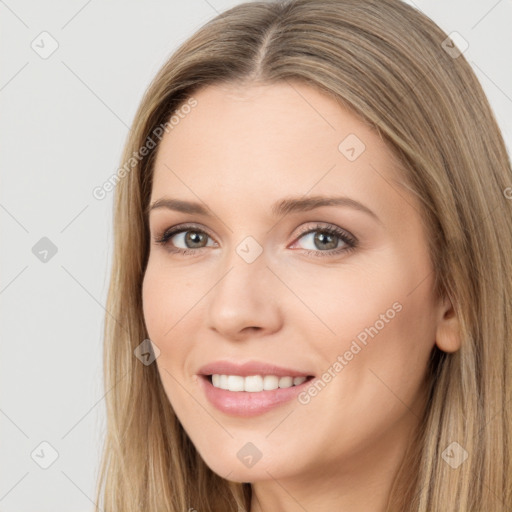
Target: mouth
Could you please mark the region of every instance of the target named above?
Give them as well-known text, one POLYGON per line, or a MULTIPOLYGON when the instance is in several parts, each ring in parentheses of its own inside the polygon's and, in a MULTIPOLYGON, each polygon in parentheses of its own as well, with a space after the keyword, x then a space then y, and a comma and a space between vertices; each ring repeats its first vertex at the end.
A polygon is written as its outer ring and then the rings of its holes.
POLYGON ((220 361, 202 367, 198 373, 200 386, 208 402, 216 409, 226 415, 240 417, 250 417, 264 414, 278 407, 282 407, 291 402, 308 386, 315 377, 313 374, 293 369, 280 367, 266 363, 250 362, 242 364, 237 364, 226 361, 220 361))
MULTIPOLYGON (((199 381, 206 398, 213 407, 225 415, 239 417, 251 417, 261 415, 279 407, 289 404, 308 386, 314 377, 301 377, 297 384, 289 385, 289 377, 283 377, 283 387, 257 391, 261 386, 261 376, 251 376, 245 377, 233 375, 204 375, 199 381), (228 389, 217 388, 213 383, 213 379, 217 380, 217 376, 224 381, 227 376, 228 389), (247 381, 249 389, 254 391, 245 391, 245 385, 247 381), (244 390, 241 390, 240 382, 244 383, 244 390), (233 387, 239 391, 232 391, 233 387)), ((272 386, 276 385, 274 380, 272 386)))

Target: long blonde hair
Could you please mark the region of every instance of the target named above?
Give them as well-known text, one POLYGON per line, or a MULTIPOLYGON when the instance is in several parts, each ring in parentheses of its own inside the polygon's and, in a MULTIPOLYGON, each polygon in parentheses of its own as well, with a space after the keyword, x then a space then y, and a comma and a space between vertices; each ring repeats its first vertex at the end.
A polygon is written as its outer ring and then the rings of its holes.
POLYGON ((297 80, 320 89, 374 128, 401 161, 408 186, 421 202, 436 279, 436 294, 450 297, 460 324, 461 349, 449 354, 434 348, 427 385, 429 396, 423 421, 395 479, 387 510, 406 512, 510 511, 512 507, 511 431, 512 409, 512 170, 504 141, 485 94, 469 64, 434 22, 417 10, 398 0, 294 0, 243 3, 217 16, 181 45, 155 76, 139 107, 121 159, 132 164, 119 175, 114 200, 114 250, 104 335, 104 368, 107 414, 107 430, 96 498, 105 512, 164 511, 175 512, 195 509, 200 512, 249 511, 252 486, 223 480, 206 466, 178 421, 165 394, 155 364, 142 365, 133 351, 147 337, 142 310, 141 287, 149 251, 149 234, 146 210, 151 192, 153 164, 158 145, 154 135, 200 88, 219 82, 247 84, 297 80), (442 458, 453 441, 459 444, 469 457, 456 468, 442 458), (150 136, 157 146, 140 156, 150 136))

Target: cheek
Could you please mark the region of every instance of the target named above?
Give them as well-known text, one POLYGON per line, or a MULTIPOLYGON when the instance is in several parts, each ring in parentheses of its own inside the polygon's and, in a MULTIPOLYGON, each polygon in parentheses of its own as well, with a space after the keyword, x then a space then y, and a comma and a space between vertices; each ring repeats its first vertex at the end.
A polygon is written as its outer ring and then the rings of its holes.
POLYGON ((315 274, 302 273, 291 286, 299 296, 306 297, 308 306, 331 332, 325 328, 309 314, 297 315, 304 331, 310 333, 309 340, 311 351, 320 353, 325 369, 340 376, 331 388, 348 403, 357 396, 356 402, 371 407, 376 395, 396 401, 389 389, 400 390, 399 394, 412 400, 419 390, 427 367, 429 355, 435 343, 435 320, 432 299, 432 275, 426 262, 419 259, 414 261, 389 253, 369 261, 364 261, 334 269, 329 274, 324 270, 315 274), (322 335, 313 332, 326 333, 322 335))
MULTIPOLYGON (((396 279, 396 272, 382 273, 380 283, 373 282, 373 287, 359 292, 364 280, 359 280, 359 287, 354 288, 353 301, 346 300, 345 307, 339 310, 337 324, 335 317, 330 318, 339 335, 339 341, 329 349, 330 360, 327 366, 337 375, 325 396, 324 407, 327 402, 344 404, 343 408, 332 412, 332 425, 339 424, 347 410, 351 410, 353 418, 360 420, 360 425, 366 425, 369 429, 377 428, 380 421, 391 422, 407 411, 407 406, 412 406, 421 393, 431 351, 435 343, 435 330, 434 311, 431 305, 431 280, 427 279, 411 293, 417 282, 412 271, 408 274, 402 267, 400 279, 396 279), (362 418, 371 409, 374 425, 362 418)), ((319 413, 322 406, 319 399, 316 405, 319 413)))
POLYGON ((165 311, 167 310, 169 297, 167 297, 164 291, 163 280, 158 278, 158 273, 153 271, 151 265, 148 265, 143 281, 142 290, 143 311, 144 319, 150 339, 156 342, 160 337, 164 329, 165 311))
POLYGON ((408 294, 415 284, 416 269, 408 269, 398 261, 395 254, 383 251, 382 254, 373 254, 367 257, 362 256, 335 267, 311 267, 307 269, 302 266, 295 265, 280 269, 279 275, 290 289, 282 291, 281 303, 288 316, 301 324, 302 329, 325 342, 334 343, 338 350, 358 336, 364 340, 366 330, 377 324, 379 331, 400 315, 399 311, 409 300, 408 294))
POLYGON ((142 288, 143 314, 148 336, 160 350, 156 363, 164 389, 173 408, 177 412, 182 409, 180 391, 175 379, 178 378, 181 382, 181 375, 177 368, 182 366, 186 356, 185 350, 186 344, 180 342, 180 335, 179 331, 183 324, 178 320, 184 316, 184 303, 189 302, 184 294, 185 287, 183 287, 184 279, 177 274, 173 275, 154 262, 149 261, 144 277, 142 288))
POLYGON ((203 316, 201 299, 212 285, 210 281, 191 275, 190 271, 178 268, 169 268, 163 258, 156 257, 149 261, 142 285, 143 314, 148 336, 156 345, 161 352, 156 362, 166 389, 170 392, 175 386, 176 381, 170 375, 180 379, 191 377, 190 357, 194 347, 194 334, 199 327, 198 320, 203 316))
MULTIPOLYGON (((328 358, 320 380, 326 383, 317 385, 318 392, 304 395, 301 402, 304 406, 294 418, 300 423, 307 424, 313 418, 322 418, 322 425, 315 425, 317 435, 311 441, 311 450, 332 454, 333 460, 341 456, 353 455, 363 450, 367 443, 384 435, 391 436, 393 431, 403 436, 408 424, 421 414, 423 386, 429 356, 434 344, 434 334, 431 313, 424 305, 429 303, 426 294, 408 295, 408 289, 399 287, 391 290, 384 288, 364 302, 364 296, 357 296, 362 302, 348 305, 346 310, 340 310, 337 323, 332 316, 331 321, 337 330, 339 342, 322 346, 320 338, 315 339, 315 348, 328 358)), ((286 433, 283 428, 281 442, 286 442, 286 433)))
POLYGON ((145 321, 149 336, 155 341, 171 337, 173 327, 186 313, 193 305, 196 292, 185 272, 171 271, 156 258, 150 259, 144 276, 142 288, 143 312, 145 321))

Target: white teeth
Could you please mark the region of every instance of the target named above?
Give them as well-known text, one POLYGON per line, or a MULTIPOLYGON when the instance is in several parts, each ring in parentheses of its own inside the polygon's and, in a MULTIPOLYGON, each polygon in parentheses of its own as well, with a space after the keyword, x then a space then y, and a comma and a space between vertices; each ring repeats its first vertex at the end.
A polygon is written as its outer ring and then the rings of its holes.
POLYGON ((278 388, 279 386, 279 379, 277 376, 267 375, 263 378, 263 389, 266 390, 273 390, 278 388))
POLYGON ((227 378, 227 388, 231 391, 244 391, 244 377, 240 376, 233 375, 229 375, 227 378))
POLYGON ((279 387, 282 388, 288 388, 293 386, 293 378, 291 377, 281 377, 279 380, 279 387))
POLYGON ((299 385, 306 381, 306 377, 293 377, 289 376, 281 377, 270 375, 260 376, 262 375, 256 375, 244 377, 235 375, 224 375, 214 374, 212 377, 212 383, 214 387, 225 390, 234 391, 259 392, 265 390, 274 390, 280 388, 287 388, 299 385))
POLYGON ((244 379, 245 380, 244 385, 244 391, 253 392, 258 392, 263 390, 263 377, 258 375, 254 375, 256 376, 249 376, 244 379))

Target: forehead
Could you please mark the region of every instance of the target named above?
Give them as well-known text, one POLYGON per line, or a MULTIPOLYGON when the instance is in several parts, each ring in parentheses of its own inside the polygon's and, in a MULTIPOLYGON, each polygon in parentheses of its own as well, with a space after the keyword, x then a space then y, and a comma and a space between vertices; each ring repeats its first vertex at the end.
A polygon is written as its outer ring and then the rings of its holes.
POLYGON ((338 192, 362 198, 373 195, 377 203, 388 195, 397 195, 392 183, 402 181, 394 155, 375 131, 356 115, 345 109, 331 97, 310 86, 295 82, 285 82, 277 84, 245 86, 226 84, 209 86, 194 94, 195 106, 179 116, 179 120, 161 140, 155 163, 152 200, 170 192, 174 195, 209 197, 215 192, 228 196, 234 205, 242 206, 249 198, 274 199, 286 195, 314 193, 319 194, 338 192))

